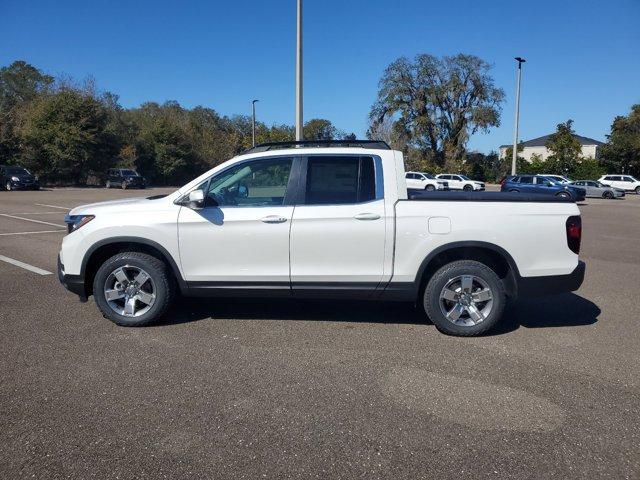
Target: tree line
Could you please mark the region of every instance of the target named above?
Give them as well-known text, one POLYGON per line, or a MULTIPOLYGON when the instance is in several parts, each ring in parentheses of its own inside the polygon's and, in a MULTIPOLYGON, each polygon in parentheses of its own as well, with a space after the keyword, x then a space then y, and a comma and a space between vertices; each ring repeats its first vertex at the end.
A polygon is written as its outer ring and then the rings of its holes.
MULTIPOLYGON (((101 182, 108 168, 116 166, 135 168, 154 184, 179 184, 249 148, 252 141, 251 117, 244 115, 225 116, 208 107, 185 108, 175 101, 145 103, 135 108, 122 108, 115 93, 98 91, 91 79, 79 83, 67 78, 54 78, 24 61, 17 61, 0 69, 0 164, 21 164, 40 176, 45 184, 88 184, 101 182)), ((381 77, 377 97, 369 114, 368 138, 385 141, 405 154, 407 169, 437 173, 444 171, 462 172, 487 181, 499 179, 510 171, 511 154, 501 161, 495 151, 487 155, 466 150, 471 135, 499 126, 505 92, 494 85, 490 65, 478 57, 462 54, 440 58, 422 53, 412 60, 402 57, 390 64, 381 77)), ((629 115, 616 117, 598 159, 581 159, 579 144, 574 140, 571 120, 559 125, 548 146, 553 154, 549 159, 518 160, 518 171, 532 173, 547 172, 592 177, 599 172, 640 173, 640 105, 634 105, 629 115)), ((312 119, 303 126, 306 140, 355 139, 355 135, 340 131, 328 119, 312 119)), ((293 125, 256 123, 256 142, 287 141, 296 138, 293 125)))
MULTIPOLYGON (((180 184, 252 146, 252 118, 245 115, 225 116, 208 107, 185 108, 175 101, 144 103, 136 108, 125 109, 119 104, 117 95, 110 92, 99 92, 91 79, 81 83, 66 79, 55 79, 22 60, 0 69, 0 164, 20 164, 40 176, 43 182, 51 184, 83 184, 100 183, 104 178, 107 169, 116 166, 134 168, 155 184, 180 184)), ((355 135, 342 132, 327 119, 311 119, 304 126, 305 139, 355 138, 355 135)), ((295 128, 289 125, 268 125, 256 122, 256 139, 258 143, 295 140, 295 128)))

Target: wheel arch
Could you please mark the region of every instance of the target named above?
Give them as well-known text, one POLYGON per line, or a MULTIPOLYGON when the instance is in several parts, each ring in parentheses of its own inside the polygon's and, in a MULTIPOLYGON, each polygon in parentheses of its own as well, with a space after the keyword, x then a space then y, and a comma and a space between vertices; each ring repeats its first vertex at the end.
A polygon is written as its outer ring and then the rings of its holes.
POLYGON ((155 257, 164 262, 170 269, 181 291, 185 293, 188 288, 187 283, 183 278, 177 263, 171 254, 162 246, 154 241, 139 237, 125 237, 109 238, 98 242, 91 247, 86 253, 82 261, 80 277, 83 278, 87 296, 92 294, 93 280, 98 269, 105 260, 120 252, 133 251, 145 253, 155 257))
POLYGON ((420 294, 424 291, 427 283, 436 271, 444 265, 457 260, 475 260, 492 268, 503 281, 508 297, 516 297, 518 293, 518 280, 520 276, 517 265, 510 254, 500 246, 488 242, 474 241, 460 241, 443 245, 435 249, 426 256, 419 267, 415 283, 417 288, 416 295, 418 299, 420 294))

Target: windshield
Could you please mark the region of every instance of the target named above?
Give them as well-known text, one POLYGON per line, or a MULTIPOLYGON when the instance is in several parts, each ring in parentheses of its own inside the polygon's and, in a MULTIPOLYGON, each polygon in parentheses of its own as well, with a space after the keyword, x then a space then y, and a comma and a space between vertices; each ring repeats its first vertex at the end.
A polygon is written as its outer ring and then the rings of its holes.
POLYGON ((435 176, 429 173, 423 173, 424 176, 428 179, 433 179, 431 180, 435 179, 435 176))
POLYGON ((24 168, 20 167, 6 167, 8 168, 6 170, 8 174, 19 175, 29 175, 30 173, 29 171, 24 168))
POLYGON ((125 169, 121 171, 123 176, 138 176, 137 172, 136 172, 132 170, 125 169))

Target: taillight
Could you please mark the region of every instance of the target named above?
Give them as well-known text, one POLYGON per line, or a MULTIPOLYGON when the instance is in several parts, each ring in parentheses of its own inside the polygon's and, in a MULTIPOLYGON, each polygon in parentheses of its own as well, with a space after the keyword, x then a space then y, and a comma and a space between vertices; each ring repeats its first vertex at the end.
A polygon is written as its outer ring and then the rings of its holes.
POLYGON ((579 255, 580 250, 582 227, 581 222, 581 218, 578 214, 578 216, 571 216, 567 219, 566 223, 566 227, 567 243, 570 250, 579 255))

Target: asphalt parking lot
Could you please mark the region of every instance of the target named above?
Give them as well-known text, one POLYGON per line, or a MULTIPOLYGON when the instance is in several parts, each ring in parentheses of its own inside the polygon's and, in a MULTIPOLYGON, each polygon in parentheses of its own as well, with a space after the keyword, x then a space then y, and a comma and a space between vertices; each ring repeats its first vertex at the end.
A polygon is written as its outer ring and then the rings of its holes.
POLYGON ((64 231, 63 217, 69 207, 107 199, 163 193, 158 189, 135 191, 88 189, 0 193, 0 368, 0 478, 456 478, 640 478, 640 321, 636 307, 640 274, 640 196, 630 195, 622 201, 588 200, 581 205, 584 232, 581 256, 587 261, 587 278, 578 293, 520 301, 508 309, 502 328, 482 338, 455 338, 442 335, 409 305, 287 301, 182 300, 159 326, 136 329, 121 328, 102 318, 92 300, 82 305, 58 283, 55 273, 56 257, 64 231), (8 262, 6 258, 36 267, 36 272, 8 262))

